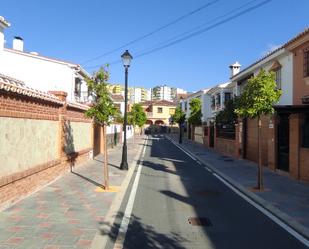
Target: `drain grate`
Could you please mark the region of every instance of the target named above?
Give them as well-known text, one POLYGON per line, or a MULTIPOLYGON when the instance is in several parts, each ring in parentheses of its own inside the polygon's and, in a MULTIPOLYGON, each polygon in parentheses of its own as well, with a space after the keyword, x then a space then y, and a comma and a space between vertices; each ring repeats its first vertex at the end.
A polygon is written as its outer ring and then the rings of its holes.
POLYGON ((188 219, 189 224, 191 224, 193 226, 212 226, 212 224, 208 218, 202 217, 192 217, 188 219))

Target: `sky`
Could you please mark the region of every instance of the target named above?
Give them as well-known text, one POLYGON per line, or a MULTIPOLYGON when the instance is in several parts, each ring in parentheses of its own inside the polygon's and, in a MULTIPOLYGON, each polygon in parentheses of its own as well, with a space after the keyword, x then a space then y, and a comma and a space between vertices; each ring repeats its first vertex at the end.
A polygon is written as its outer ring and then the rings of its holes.
POLYGON ((110 82, 124 84, 124 70, 120 56, 127 48, 133 57, 129 71, 129 86, 140 86, 148 88, 164 84, 169 86, 182 88, 191 92, 210 87, 229 81, 230 73, 229 65, 238 61, 244 68, 257 60, 270 50, 276 48, 295 36, 309 26, 309 0, 301 0, 167 0, 115 0, 111 1, 95 0, 29 0, 25 1, 17 0, 10 0, 1 2, 0 16, 4 16, 12 25, 5 31, 6 47, 12 47, 13 36, 21 36, 24 40, 24 51, 37 52, 42 55, 73 62, 81 65, 91 74, 101 66, 109 63, 110 82), (145 39, 137 39, 145 35, 145 39), (139 41, 125 45, 135 40, 139 41), (101 56, 111 51, 115 52, 101 56), (196 35, 191 35, 196 30, 196 35))

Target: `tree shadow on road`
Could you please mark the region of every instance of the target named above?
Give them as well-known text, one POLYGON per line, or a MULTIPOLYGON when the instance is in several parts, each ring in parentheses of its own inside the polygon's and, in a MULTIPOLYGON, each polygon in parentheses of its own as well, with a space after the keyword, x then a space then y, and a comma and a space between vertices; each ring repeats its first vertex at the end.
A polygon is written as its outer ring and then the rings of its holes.
MULTIPOLYGON (((124 244, 122 248, 149 248, 168 249, 172 249, 177 248, 182 249, 186 248, 181 244, 187 242, 187 240, 178 234, 176 233, 163 234, 156 231, 153 226, 143 224, 142 219, 134 215, 132 215, 130 219, 130 223, 128 231, 126 235, 124 244)), ((119 225, 123 216, 121 211, 116 217, 116 222, 111 226, 105 222, 100 222, 100 226, 105 227, 100 229, 101 235, 108 235, 110 240, 110 245, 114 244, 117 238, 120 226, 119 225)), ((105 248, 109 248, 108 246, 105 248)))

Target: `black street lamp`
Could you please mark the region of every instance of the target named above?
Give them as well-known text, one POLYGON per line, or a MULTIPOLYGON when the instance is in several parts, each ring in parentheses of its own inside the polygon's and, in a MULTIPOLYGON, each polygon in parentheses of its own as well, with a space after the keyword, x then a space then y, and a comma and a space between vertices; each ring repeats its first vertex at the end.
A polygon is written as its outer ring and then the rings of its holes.
POLYGON ((126 139, 127 125, 127 106, 128 98, 127 100, 128 92, 128 69, 130 65, 130 63, 133 58, 127 49, 121 56, 125 70, 125 101, 124 120, 123 126, 124 134, 123 148, 122 155, 122 159, 120 167, 121 170, 128 170, 127 155, 127 143, 126 139))

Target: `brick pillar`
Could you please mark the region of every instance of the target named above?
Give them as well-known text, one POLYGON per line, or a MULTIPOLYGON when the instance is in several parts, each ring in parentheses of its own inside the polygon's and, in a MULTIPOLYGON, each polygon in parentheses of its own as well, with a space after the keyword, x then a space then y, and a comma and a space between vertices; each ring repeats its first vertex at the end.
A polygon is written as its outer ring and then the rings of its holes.
POLYGON ((299 179, 299 165, 300 135, 300 114, 291 114, 289 118, 289 161, 290 175, 295 178, 299 179))
POLYGON ((240 151, 241 153, 240 147, 241 149, 241 139, 238 138, 241 138, 240 129, 240 125, 243 125, 239 123, 237 124, 235 124, 235 157, 238 158, 239 158, 241 154, 240 151))
POLYGON ((216 149, 217 141, 217 131, 216 124, 214 124, 214 147, 212 148, 216 149))
POLYGON ((54 95, 62 101, 64 102, 63 107, 62 105, 59 109, 59 113, 58 135, 58 144, 57 142, 58 148, 58 157, 62 160, 60 161, 65 162, 67 158, 66 159, 65 146, 66 146, 65 127, 66 112, 67 110, 66 101, 67 93, 63 91, 49 91, 49 93, 54 95))
POLYGON ((277 128, 278 123, 277 116, 273 115, 274 116, 270 116, 269 122, 269 126, 267 139, 268 145, 268 167, 273 170, 275 170, 277 165, 277 132, 278 126, 277 128))

